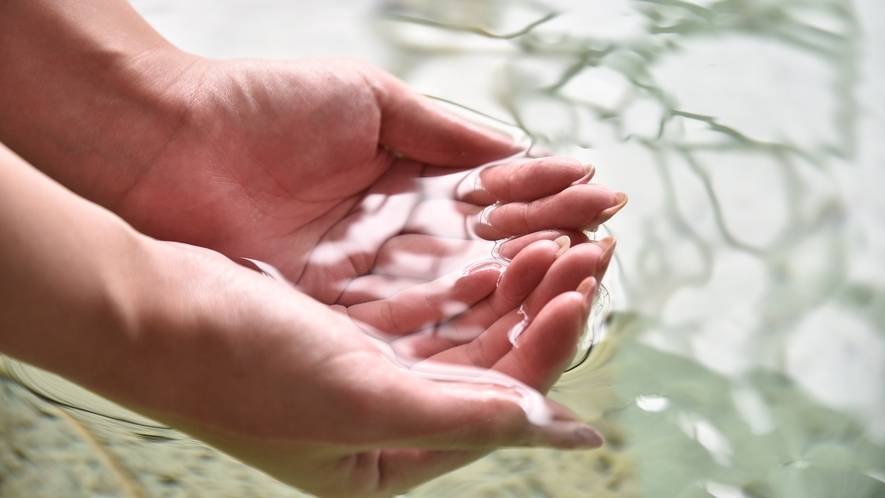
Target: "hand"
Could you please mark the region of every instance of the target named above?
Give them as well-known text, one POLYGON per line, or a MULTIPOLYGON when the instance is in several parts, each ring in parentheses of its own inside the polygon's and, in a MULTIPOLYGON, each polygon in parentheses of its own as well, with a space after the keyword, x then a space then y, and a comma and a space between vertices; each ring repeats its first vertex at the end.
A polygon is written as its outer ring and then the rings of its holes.
POLYGON ((201 60, 173 49, 141 22, 125 2, 13 2, 2 7, 3 64, 17 69, 0 75, 0 137, 70 189, 109 208, 151 236, 206 246, 230 256, 248 256, 271 262, 320 302, 205 250, 146 240, 103 211, 36 177, 27 167, 10 169, 14 177, 1 198, 12 206, 2 224, 18 235, 2 246, 12 279, 4 283, 3 349, 182 428, 294 485, 325 495, 385 495, 400 491, 503 445, 599 446, 600 436, 563 408, 551 404, 552 423, 533 426, 518 403, 523 397, 501 386, 427 380, 440 362, 496 371, 544 392, 571 358, 595 285, 610 258, 611 244, 585 244, 579 231, 605 221, 626 199, 589 183, 590 174, 575 162, 559 159, 485 169, 471 186, 467 169, 516 152, 510 141, 444 113, 379 69, 349 61, 266 62, 201 60), (415 223, 442 203, 447 220, 461 223, 469 246, 516 236, 498 250, 512 261, 499 282, 491 269, 475 269, 448 287, 440 265, 419 276, 401 258, 451 243, 445 224, 415 223), (360 220, 371 196, 405 179, 404 195, 419 193, 405 221, 383 217, 382 232, 395 235, 341 258, 319 257, 360 220), (424 361, 407 370, 391 361, 356 324, 381 323, 383 309, 398 306, 411 325, 398 327, 408 333, 430 320, 438 332, 392 339, 393 350, 417 351, 424 361), (413 295, 454 297, 469 309, 458 312, 404 298, 413 295), (574 246, 556 259, 562 246, 541 239, 566 235, 574 246), (426 193, 454 178, 461 187, 434 197, 426 193), (522 320, 521 309, 528 319, 514 345, 508 336, 522 320), (365 284, 392 276, 388 288, 365 284))
MULTIPOLYGON (((491 385, 425 380, 394 364, 345 317, 281 284, 235 265, 209 251, 171 246, 157 263, 176 270, 159 274, 150 289, 164 288, 162 295, 151 294, 159 308, 174 307, 182 313, 163 313, 163 319, 150 324, 139 347, 119 358, 119 369, 105 379, 113 385, 98 387, 108 395, 188 432, 290 484, 322 496, 389 496, 464 464, 500 446, 550 446, 560 448, 592 448, 601 444, 601 438, 565 408, 548 402, 552 423, 532 426, 518 404, 526 401, 513 390, 491 385)), ((532 319, 513 349, 507 337, 507 325, 491 329, 473 342, 431 358, 500 372, 543 392, 553 383, 573 354, 594 289, 593 279, 579 276, 603 251, 588 243, 556 256, 559 246, 542 240, 523 250, 512 263, 521 264, 520 258, 544 259, 549 267, 534 273, 518 273, 525 280, 512 289, 533 288, 526 300, 532 319)))
MULTIPOLYGON (((510 140, 448 114, 379 69, 359 62, 336 60, 286 62, 252 61, 220 62, 188 59, 189 72, 170 95, 188 96, 179 129, 151 162, 140 166, 138 174, 123 194, 104 201, 142 232, 166 240, 174 240, 211 248, 232 257, 249 257, 271 263, 303 291, 327 304, 351 304, 368 296, 345 295, 353 280, 369 274, 380 264, 386 276, 432 280, 474 258, 490 258, 493 239, 530 235, 534 237, 500 248, 507 259, 532 240, 569 235, 574 245, 587 240, 580 230, 594 227, 615 213, 626 200, 602 186, 587 184, 593 174, 573 159, 551 158, 494 167, 472 176, 467 169, 516 152, 510 140), (391 262, 403 254, 423 264, 447 251, 448 264, 420 275, 391 262), (481 221, 480 211, 496 204, 481 221)), ((138 136, 118 147, 137 148, 138 136)))
POLYGON ((65 376, 86 387, 201 438, 287 482, 324 496, 382 496, 396 493, 467 462, 499 446, 536 445, 563 448, 591 448, 601 445, 601 437, 566 409, 535 396, 530 389, 547 390, 571 358, 594 291, 594 275, 601 274, 613 247, 586 243, 561 253, 560 245, 544 240, 533 242, 513 258, 510 271, 492 295, 473 308, 497 313, 521 300, 530 322, 511 348, 507 328, 522 318, 512 309, 477 338, 434 356, 409 370, 391 360, 350 318, 286 285, 235 264, 214 251, 145 238, 106 211, 70 193, 0 148, 0 227, 10 243, 0 245, 0 265, 6 278, 0 281, 0 347, 4 352, 65 376), (443 361, 473 367, 471 383, 432 381, 442 373, 463 381, 465 371, 439 367, 443 361), (518 391, 499 384, 484 369, 523 382, 518 391), (534 425, 520 405, 534 402, 534 425))
MULTIPOLYGON (((310 256, 320 241, 328 248, 329 235, 347 230, 355 211, 390 173, 411 168, 413 178, 438 176, 443 169, 473 167, 515 152, 511 141, 442 111, 378 68, 353 61, 211 61, 183 53, 152 30, 127 3, 119 0, 53 1, 12 2, 2 9, 0 38, 9 49, 0 54, 4 66, 17 68, 0 76, 0 138, 30 162, 77 193, 117 212, 141 231, 155 237, 208 247, 233 257, 250 257, 276 264, 288 278, 325 303, 335 303, 354 278, 365 275, 386 249, 377 241, 354 258, 358 264, 348 272, 346 259, 310 265, 310 256), (402 156, 418 162, 403 165, 402 156)), ((570 235, 572 245, 585 241, 579 229, 592 228, 611 216, 626 200, 602 187, 587 185, 591 175, 575 161, 551 159, 513 168, 500 167, 483 171, 476 191, 442 194, 466 213, 494 203, 502 203, 469 231, 486 240, 530 234, 536 239, 570 235)), ((395 233, 402 220, 384 219, 384 233, 395 233)), ((446 235, 419 230, 407 235, 428 235, 442 242, 446 235)), ((430 212, 424 201, 412 205, 416 214, 430 212)), ((514 252, 534 239, 524 239, 509 245, 514 252)), ((406 189, 422 187, 413 182, 406 189)))

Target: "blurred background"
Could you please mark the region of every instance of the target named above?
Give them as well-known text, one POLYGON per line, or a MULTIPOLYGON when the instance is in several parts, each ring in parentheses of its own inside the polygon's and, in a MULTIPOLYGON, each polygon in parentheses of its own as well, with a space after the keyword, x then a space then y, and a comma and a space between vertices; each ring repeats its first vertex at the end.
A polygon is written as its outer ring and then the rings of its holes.
MULTIPOLYGON (((618 238, 617 266, 604 282, 613 298, 602 336, 587 361, 564 376, 551 395, 597 425, 607 438, 606 447, 593 453, 506 449, 411 492, 407 496, 818 498, 885 497, 885 10, 879 0, 415 0, 131 0, 132 5, 162 34, 187 51, 210 57, 357 57, 378 64, 456 111, 554 151, 596 165, 596 181, 630 194, 630 204, 603 229, 618 238)), ((199 443, 120 410, 38 371, 6 360, 0 380, 0 496, 215 496, 303 496, 199 443)))

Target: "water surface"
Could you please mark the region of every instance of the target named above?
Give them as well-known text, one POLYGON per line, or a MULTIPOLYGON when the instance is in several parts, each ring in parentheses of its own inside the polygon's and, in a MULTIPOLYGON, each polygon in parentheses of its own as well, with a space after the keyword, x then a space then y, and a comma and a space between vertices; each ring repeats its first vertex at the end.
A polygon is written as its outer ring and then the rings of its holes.
MULTIPOLYGON (((609 443, 601 451, 568 453, 543 450, 505 450, 416 490, 410 496, 568 496, 765 498, 772 497, 885 497, 885 230, 885 12, 876 0, 724 0, 466 1, 390 0, 383 2, 183 2, 139 0, 132 3, 162 32, 185 49, 210 56, 359 56, 386 67, 426 94, 473 109, 464 113, 526 136, 556 152, 596 164, 598 181, 630 195, 631 204, 604 228, 618 237, 617 268, 605 279, 614 305, 603 340, 584 364, 564 376, 552 395, 601 428, 609 443)), ((149 496, 185 495, 188 477, 179 475, 178 491, 154 492, 151 464, 128 461, 149 496)), ((253 485, 273 496, 296 493, 266 484, 253 485)), ((245 472, 238 479, 261 483, 261 477, 245 472)), ((218 477, 216 496, 225 496, 224 478, 218 477)), ((172 442, 172 453, 192 451, 172 442)))

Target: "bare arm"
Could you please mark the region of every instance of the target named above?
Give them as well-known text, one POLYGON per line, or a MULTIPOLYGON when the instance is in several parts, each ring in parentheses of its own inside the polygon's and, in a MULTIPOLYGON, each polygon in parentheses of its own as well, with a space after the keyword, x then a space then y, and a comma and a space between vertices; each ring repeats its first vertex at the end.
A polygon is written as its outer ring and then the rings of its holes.
POLYGON ((113 204, 132 184, 145 166, 159 155, 161 149, 175 132, 182 118, 184 95, 176 94, 181 87, 176 84, 196 59, 177 50, 150 27, 124 0, 59 1, 47 0, 4 0, 0 4, 0 106, 0 139, 28 161, 78 193, 105 206, 113 204))

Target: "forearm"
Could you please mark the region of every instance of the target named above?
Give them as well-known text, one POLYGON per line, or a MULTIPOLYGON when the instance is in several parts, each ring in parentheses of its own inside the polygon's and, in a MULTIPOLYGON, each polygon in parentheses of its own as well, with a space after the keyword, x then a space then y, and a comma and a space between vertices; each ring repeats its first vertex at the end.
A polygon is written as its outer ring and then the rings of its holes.
POLYGON ((142 172, 142 168, 158 155, 173 134, 184 112, 181 105, 187 96, 178 95, 178 83, 189 64, 196 59, 178 51, 153 30, 124 0, 7 0, 0 2, 0 131, 0 139, 28 161, 77 193, 106 206, 111 206, 142 172))
MULTIPOLYGON (((200 390, 212 390, 207 378, 223 378, 225 368, 238 372, 230 332, 240 325, 236 309, 216 304, 227 297, 219 283, 228 280, 226 270, 207 272, 191 263, 207 259, 196 247, 190 250, 159 242, 139 234, 112 213, 73 194, 22 161, 0 143, 0 352, 66 377, 86 387, 133 406, 171 413, 187 413, 189 400, 200 390)), ((233 383, 223 383, 226 389, 237 389, 233 383)))
POLYGON ((134 326, 133 291, 144 239, 114 216, 95 205, 79 198, 30 167, 0 144, 0 291, 0 351, 56 372, 77 377, 77 381, 87 381, 108 371, 133 338, 134 326))
POLYGON ((56 373, 129 406, 161 415, 202 421, 247 432, 262 431, 261 424, 282 425, 286 421, 267 419, 296 410, 318 394, 305 389, 306 400, 285 383, 275 384, 280 372, 292 371, 292 359, 297 356, 298 368, 313 372, 338 350, 331 340, 349 327, 347 319, 285 286, 230 262, 218 253, 156 241, 139 234, 112 213, 71 193, 21 160, 0 144, 0 352, 56 373), (283 393, 294 407, 272 411, 263 418, 249 415, 254 406, 283 398, 283 393), (317 327, 330 330, 320 336, 303 332, 317 327), (261 389, 275 391, 273 396, 263 398, 261 389))

